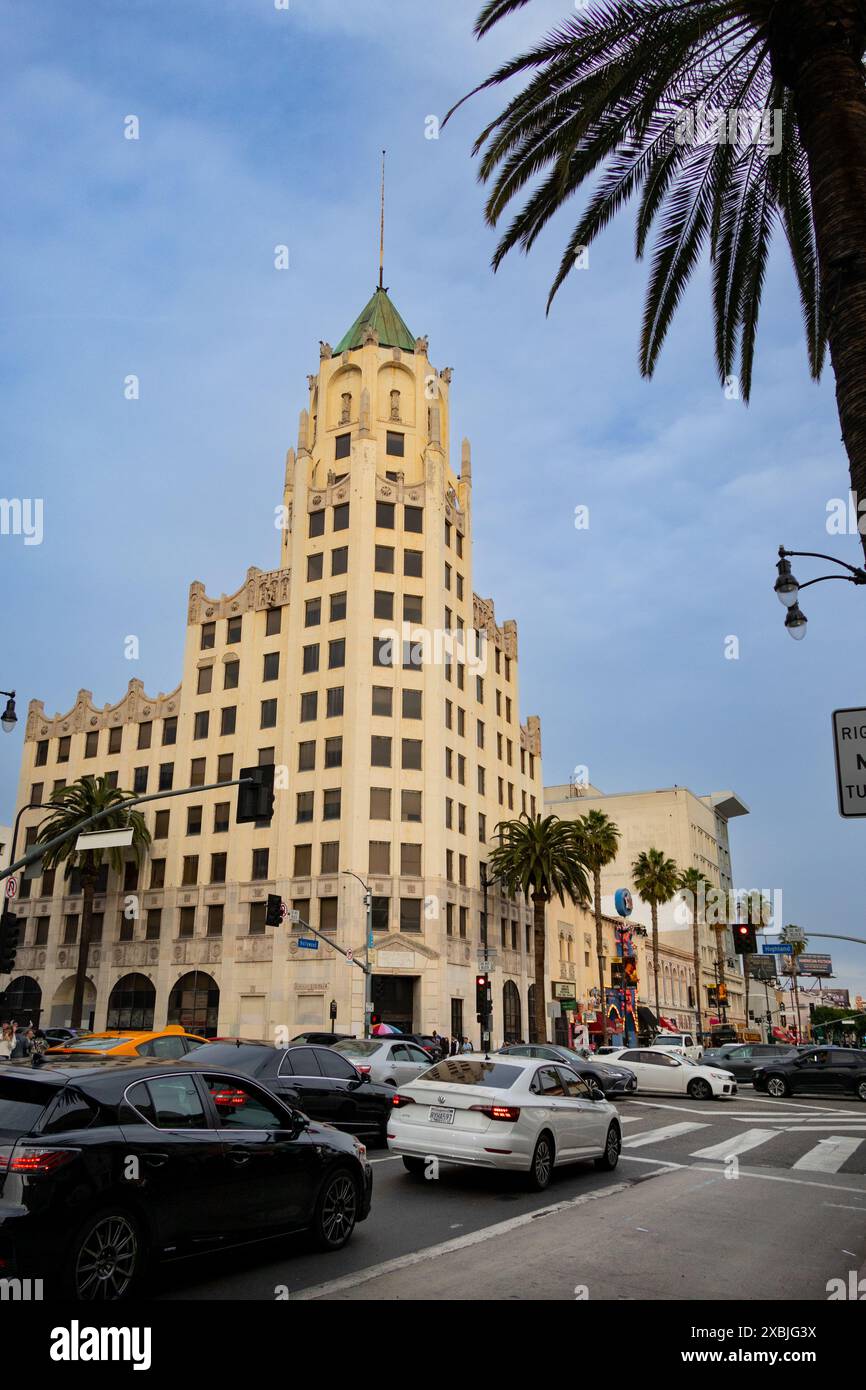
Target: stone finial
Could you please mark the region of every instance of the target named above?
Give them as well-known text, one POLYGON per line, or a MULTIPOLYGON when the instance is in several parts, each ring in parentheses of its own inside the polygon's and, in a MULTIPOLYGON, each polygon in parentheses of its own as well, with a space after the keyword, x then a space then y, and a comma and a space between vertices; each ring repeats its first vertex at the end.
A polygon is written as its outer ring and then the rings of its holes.
POLYGON ((462 441, 461 450, 461 479, 470 482, 472 477, 471 464, 471 447, 469 439, 464 437, 462 441))
POLYGON ((314 391, 318 383, 318 376, 313 374, 308 374, 307 376, 308 388, 312 393, 314 391))
POLYGON ((369 324, 364 327, 362 338, 362 342, 363 346, 370 345, 378 346, 379 342, 379 336, 377 330, 369 324))
POLYGON ((536 715, 528 715, 526 724, 528 739, 529 751, 536 756, 541 756, 541 724, 540 717, 536 715))
POLYGON ((446 367, 439 372, 440 378, 448 384, 450 384, 453 376, 453 369, 449 367, 446 367))
POLYGON ((361 391, 359 415, 359 434, 369 436, 371 429, 371 405, 369 388, 365 387, 361 391))
POLYGON ((309 412, 304 408, 300 413, 299 419, 298 440, 298 452, 309 452, 309 412))
POLYGON ((294 484, 295 452, 293 448, 289 448, 286 453, 285 466, 285 487, 292 488, 294 484))
POLYGON ((426 336, 416 338, 415 343, 415 349, 416 354, 428 354, 429 342, 428 336, 426 336))
POLYGON ((332 358, 332 348, 330 344, 324 341, 320 340, 319 346, 320 350, 320 360, 332 358))

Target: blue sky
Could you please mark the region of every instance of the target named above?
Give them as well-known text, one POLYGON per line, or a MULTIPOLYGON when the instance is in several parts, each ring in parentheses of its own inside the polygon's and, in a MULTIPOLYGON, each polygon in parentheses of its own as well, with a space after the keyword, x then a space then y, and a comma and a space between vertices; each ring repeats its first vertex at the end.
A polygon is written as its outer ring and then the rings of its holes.
MULTIPOLYGON (((237 589, 249 564, 272 567, 279 555, 271 518, 321 337, 335 343, 368 298, 376 278, 378 151, 389 148, 386 284, 413 332, 429 334, 433 362, 454 367, 452 448, 464 433, 473 441, 476 589, 520 625, 521 714, 541 713, 546 782, 563 782, 578 764, 607 792, 686 784, 699 793, 732 787, 752 810, 732 827, 735 877, 742 886, 783 890, 785 919, 815 930, 865 935, 858 870, 866 825, 842 822, 836 811, 830 711, 864 701, 863 594, 844 584, 809 592, 807 640, 791 642, 772 588, 776 547, 829 551, 857 564, 858 538, 826 534, 827 501, 848 494, 830 373, 819 388, 808 377, 796 295, 783 242, 777 241, 767 280, 751 407, 725 399, 714 373, 706 270, 694 280, 651 384, 635 366, 646 268, 635 263, 629 214, 611 227, 544 317, 545 297, 574 216, 566 211, 527 258, 514 254, 495 277, 470 144, 503 95, 468 102, 437 140, 425 139, 425 119, 443 112, 502 59, 562 17, 569 6, 540 0, 477 45, 466 0, 292 0, 286 12, 269 0, 40 0, 0 2, 3 204, 0 213, 0 493, 44 499, 44 543, 0 536, 3 606, 0 684, 66 712, 82 686, 101 704, 119 698, 134 674, 152 695, 179 680, 188 582, 200 578, 213 593, 237 589), (273 270, 273 247, 289 245, 290 270, 273 270), (140 637, 140 660, 124 659, 125 635, 140 637), (140 140, 123 139, 124 117, 139 117, 140 140), (123 399, 128 374, 140 377, 140 400, 123 399), (573 526, 578 505, 590 507, 589 530, 573 526), (727 637, 739 639, 739 659, 725 659, 727 637)), ((0 822, 13 811, 21 733, 0 739, 0 822)), ((839 984, 866 993, 866 949, 832 944, 839 984)))

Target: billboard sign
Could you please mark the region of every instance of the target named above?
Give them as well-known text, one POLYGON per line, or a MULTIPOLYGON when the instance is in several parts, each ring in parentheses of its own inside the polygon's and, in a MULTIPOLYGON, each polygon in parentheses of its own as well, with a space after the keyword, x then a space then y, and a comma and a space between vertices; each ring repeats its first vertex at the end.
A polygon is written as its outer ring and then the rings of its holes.
POLYGON ((841 1008, 846 1009, 850 1007, 850 997, 848 989, 821 989, 820 994, 821 1004, 830 1007, 841 1008))
POLYGON ((745 958, 746 967, 751 978, 758 981, 771 980, 776 974, 777 966, 771 955, 763 954, 748 954, 745 958))
MULTIPOLYGON (((829 955, 808 953, 803 952, 796 959, 796 973, 799 975, 828 977, 833 975, 832 959, 829 955)), ((784 968, 786 974, 792 974, 791 961, 786 961, 784 968)))

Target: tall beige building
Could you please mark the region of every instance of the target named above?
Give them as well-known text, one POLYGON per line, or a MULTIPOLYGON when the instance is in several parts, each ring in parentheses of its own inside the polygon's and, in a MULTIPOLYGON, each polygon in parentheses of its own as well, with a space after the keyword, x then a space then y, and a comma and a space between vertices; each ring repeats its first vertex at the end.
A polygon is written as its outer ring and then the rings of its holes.
MULTIPOLYGON (((651 927, 650 908, 641 900, 632 882, 631 866, 641 851, 654 847, 664 852, 681 870, 696 867, 712 885, 729 893, 734 889, 728 826, 730 820, 749 813, 746 804, 730 790, 701 797, 681 785, 652 791, 606 795, 593 786, 570 783, 545 788, 545 812, 573 820, 595 808, 605 813, 620 829, 619 851, 615 860, 602 871, 602 904, 604 913, 615 914, 614 895, 617 889, 628 888, 634 896, 633 922, 651 927)), ((680 900, 659 908, 659 928, 662 944, 669 949, 660 954, 660 1013, 684 1023, 693 1008, 694 968, 688 964, 692 949, 691 917, 680 900)), ((701 922, 700 929, 702 1022, 719 1015, 715 994, 718 983, 716 932, 701 922)), ((740 959, 735 957, 730 931, 723 933, 728 1020, 745 1027, 744 988, 740 959)), ((655 999, 652 972, 648 953, 639 989, 640 1002, 652 1006, 655 999)))
MULTIPOLYGON (((329 1026, 330 1002, 336 1001, 338 1031, 363 1030, 363 973, 324 943, 306 950, 289 929, 264 925, 266 896, 277 892, 315 927, 365 960, 364 890, 352 873, 370 884, 373 897, 374 1007, 403 1028, 476 1034, 475 983, 483 904, 480 884, 494 826, 500 819, 542 806, 540 723, 534 716, 520 724, 517 626, 495 619, 493 602, 474 593, 472 479, 469 443, 463 442, 458 473, 449 452, 451 371, 430 364, 427 340, 412 335, 383 289, 378 290, 335 349, 323 342, 275 514, 280 550, 278 569, 251 568, 237 591, 212 598, 199 581, 190 586, 182 680, 170 693, 148 696, 137 679, 118 703, 98 706, 84 689, 69 712, 49 717, 41 700, 29 705, 18 805, 47 800, 53 789, 88 773, 107 773, 120 787, 142 793, 230 780, 246 765, 275 763, 276 809, 271 825, 235 825, 235 790, 198 792, 144 808, 154 841, 142 873, 104 874, 96 902, 98 939, 91 950, 88 1003, 96 1028, 180 1021, 196 1031, 264 1037, 329 1026)), ((69 1021, 82 897, 59 870, 23 885, 26 929, 11 993, 53 1024, 69 1021)), ((492 891, 489 900, 496 1036, 526 1034, 532 965, 529 912, 492 891)), ((36 810, 22 820, 31 842, 42 813, 36 810)))

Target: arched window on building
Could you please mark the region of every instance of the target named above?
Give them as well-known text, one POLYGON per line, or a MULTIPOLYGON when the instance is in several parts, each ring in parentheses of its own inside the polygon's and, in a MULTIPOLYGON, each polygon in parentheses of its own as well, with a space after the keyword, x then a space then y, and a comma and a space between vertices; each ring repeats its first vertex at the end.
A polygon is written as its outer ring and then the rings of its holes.
POLYGON ((217 1036, 220 990, 216 982, 209 974, 199 971, 194 971, 180 977, 169 995, 168 1024, 179 1024, 191 1033, 206 1037, 217 1036))
POLYGON ((23 975, 11 981, 6 990, 2 1013, 3 1021, 13 1021, 21 1026, 38 1025, 41 1011, 42 999, 41 987, 34 978, 23 975))
POLYGON ((106 1024, 106 1030, 117 1030, 132 1029, 145 1031, 153 1029, 156 997, 154 985, 146 976, 135 972, 119 978, 109 996, 106 1024))
POLYGON ((517 1041, 522 1037, 521 1024, 521 1010, 519 990, 516 984, 509 980, 503 985, 503 1041, 507 1043, 517 1041))

